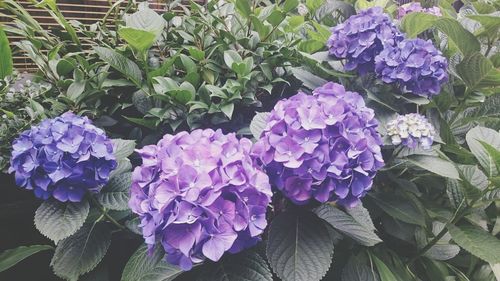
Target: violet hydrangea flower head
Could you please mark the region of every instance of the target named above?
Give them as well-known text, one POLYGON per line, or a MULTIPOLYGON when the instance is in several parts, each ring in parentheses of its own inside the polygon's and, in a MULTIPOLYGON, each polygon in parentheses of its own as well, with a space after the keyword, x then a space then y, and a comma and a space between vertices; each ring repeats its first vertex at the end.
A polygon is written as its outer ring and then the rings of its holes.
POLYGON ((194 130, 192 133, 182 132, 175 135, 166 135, 155 145, 149 145, 138 151, 143 160, 143 164, 135 169, 132 177, 131 198, 129 202, 130 208, 139 215, 144 238, 151 250, 159 240, 167 254, 167 259, 170 263, 178 265, 185 270, 189 270, 195 263, 199 263, 207 258, 213 261, 218 261, 226 251, 236 253, 257 243, 267 224, 266 211, 272 195, 268 177, 250 154, 252 142, 245 138, 238 140, 234 134, 225 135, 219 130, 194 130))
POLYGON ((433 44, 430 40, 426 41, 422 39, 417 38, 415 39, 406 39, 399 43, 396 47, 389 46, 382 51, 375 59, 376 65, 375 70, 377 75, 383 82, 390 83, 397 83, 403 92, 409 92, 421 96, 429 98, 440 93, 441 85, 448 81, 447 68, 448 64, 447 60, 437 48, 433 44))
POLYGON ((363 99, 358 93, 346 91, 342 85, 330 82, 313 91, 313 96, 300 92, 290 98, 279 101, 271 112, 266 126, 260 138, 254 146, 253 153, 259 157, 265 166, 272 183, 282 194, 296 204, 305 204, 314 200, 321 202, 336 201, 343 206, 354 207, 371 187, 376 171, 382 167, 384 163, 381 152, 381 138, 376 130, 378 125, 372 109, 366 107, 363 99))
POLYGON ((422 7, 420 2, 412 2, 407 4, 406 4, 399 7, 397 13, 397 18, 400 19, 402 18, 406 15, 410 13, 416 12, 420 12, 430 14, 437 16, 442 16, 441 11, 437 6, 432 7, 428 8, 424 8, 422 7))
POLYGON ((70 201, 79 203, 87 192, 98 193, 104 184, 108 181, 110 174, 117 166, 112 143, 103 130, 94 126, 88 118, 78 116, 71 112, 67 112, 53 119, 46 119, 36 126, 21 133, 19 137, 13 142, 10 172, 14 172, 17 185, 30 190, 34 190, 35 195, 40 198, 45 199, 52 197, 63 202, 70 201))
POLYGON ((374 70, 374 58, 383 50, 386 45, 393 46, 398 42, 403 40, 403 34, 401 33, 388 15, 384 13, 382 7, 372 7, 348 18, 346 21, 336 26, 332 30, 332 34, 327 43, 329 50, 329 54, 339 59, 346 59, 345 69, 349 71, 356 70, 361 74, 365 74, 374 70))
POLYGON ((411 113, 404 115, 399 115, 387 124, 387 133, 394 145, 398 145, 401 144, 410 148, 416 148, 419 144, 424 149, 430 149, 436 134, 434 127, 427 119, 425 116, 415 113, 411 113))

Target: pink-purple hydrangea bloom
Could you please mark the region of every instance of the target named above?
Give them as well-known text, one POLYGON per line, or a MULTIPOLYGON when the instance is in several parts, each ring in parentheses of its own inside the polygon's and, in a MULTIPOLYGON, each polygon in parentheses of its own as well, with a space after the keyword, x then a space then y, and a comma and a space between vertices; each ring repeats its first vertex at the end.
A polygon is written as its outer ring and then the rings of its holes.
POLYGON ((252 141, 244 138, 238 140, 234 134, 224 134, 219 130, 194 130, 192 133, 182 132, 175 135, 166 135, 155 145, 149 145, 138 151, 142 158, 142 165, 134 170, 132 178, 131 197, 129 205, 133 211, 139 215, 144 238, 151 250, 159 240, 167 254, 167 259, 170 263, 178 265, 184 270, 188 270, 195 264, 203 261, 207 258, 213 261, 218 261, 226 251, 236 253, 257 243, 267 224, 266 211, 272 195, 268 177, 251 156, 252 141))
POLYGON ((79 203, 87 192, 97 193, 108 180, 111 171, 115 169, 117 164, 113 152, 113 146, 111 141, 102 130, 93 125, 87 117, 80 117, 71 112, 67 112, 53 119, 47 119, 20 134, 13 144, 10 172, 14 172, 17 185, 33 191, 38 198, 47 199, 51 197, 63 202, 70 201, 79 203))
POLYGON ((386 83, 395 83, 401 88, 403 92, 410 92, 414 94, 426 97, 431 97, 440 93, 441 85, 448 81, 447 67, 448 65, 447 60, 437 48, 433 44, 430 40, 426 41, 422 39, 417 38, 415 39, 405 39, 396 46, 387 46, 375 59, 376 64, 375 69, 377 76, 386 83))
POLYGON ((373 7, 350 17, 344 22, 336 26, 332 30, 332 34, 327 42, 327 46, 331 55, 339 59, 346 59, 345 69, 349 71, 356 70, 361 74, 365 74, 374 70, 374 58, 383 50, 386 45, 393 46, 403 39, 403 35, 397 28, 388 15, 384 13, 382 7, 373 7))
POLYGON ((430 149, 436 134, 434 127, 427 119, 425 116, 415 113, 411 113, 404 115, 399 115, 394 119, 387 123, 387 134, 394 145, 402 145, 411 148, 416 148, 419 144, 424 149, 430 149))
POLYGON ((405 4, 398 8, 397 14, 397 18, 400 19, 404 17, 406 15, 410 13, 416 12, 420 12, 430 14, 437 16, 442 16, 440 9, 436 6, 428 8, 423 8, 419 2, 410 2, 412 3, 405 4))
POLYGON ((320 202, 336 201, 343 206, 354 207, 372 186, 374 176, 384 163, 381 152, 381 139, 376 130, 378 123, 374 117, 374 111, 366 106, 363 99, 358 93, 346 91, 342 85, 330 82, 313 90, 313 96, 301 92, 288 99, 280 100, 272 111, 267 121, 267 125, 260 138, 254 146, 253 153, 259 157, 265 166, 272 184, 295 204, 306 204, 314 199, 320 202))

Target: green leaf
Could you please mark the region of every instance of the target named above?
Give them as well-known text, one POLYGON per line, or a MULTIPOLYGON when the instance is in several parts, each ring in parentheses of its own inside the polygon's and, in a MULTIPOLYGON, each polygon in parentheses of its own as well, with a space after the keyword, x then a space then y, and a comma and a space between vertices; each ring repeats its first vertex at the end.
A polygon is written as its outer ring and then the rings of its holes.
POLYGON ((407 157, 409 162, 421 168, 444 177, 455 179, 459 179, 459 174, 457 170, 453 164, 448 161, 435 156, 423 155, 411 155, 407 157))
POLYGON ((437 16, 431 14, 420 12, 412 12, 414 13, 409 13, 402 18, 401 23, 402 28, 406 33, 409 38, 413 38, 424 31, 432 27, 434 23, 438 18, 437 16))
POLYGON ((140 69, 137 64, 132 61, 123 55, 111 49, 102 47, 94 47, 95 52, 97 53, 102 60, 106 62, 118 71, 120 72, 133 82, 139 87, 141 87, 142 79, 142 74, 140 69))
POLYGON ((40 207, 36 211, 34 220, 36 228, 40 231, 40 233, 52 240, 57 244, 59 241, 72 235, 82 227, 89 213, 90 207, 88 202, 84 201, 76 203, 69 202, 65 203, 52 199, 43 202, 40 207))
POLYGON ((286 0, 283 7, 284 12, 287 13, 296 8, 299 4, 299 0, 286 0))
POLYGON ((141 89, 133 93, 132 98, 132 102, 137 110, 143 114, 145 114, 153 107, 153 103, 149 95, 146 93, 141 89))
POLYGON ((57 7, 56 0, 43 0, 34 5, 37 7, 41 7, 46 9, 49 14, 53 17, 55 21, 59 24, 66 30, 75 44, 80 45, 80 42, 79 37, 76 32, 72 25, 66 20, 64 16, 57 7))
POLYGON ((329 223, 332 227, 336 229, 342 233, 350 237, 360 244, 364 246, 373 246, 383 241, 374 233, 374 229, 370 229, 358 222, 353 217, 337 208, 336 208, 329 204, 324 204, 314 210, 317 216, 329 223))
POLYGON ((148 2, 139 5, 139 11, 136 12, 130 15, 126 15, 124 18, 126 23, 126 26, 131 28, 144 30, 153 33, 155 36, 155 38, 159 38, 161 35, 166 25, 166 20, 156 12, 148 7, 148 2))
POLYGON ((500 150, 499 150, 487 143, 480 141, 480 142, 486 150, 491 158, 492 158, 497 170, 497 173, 500 172, 500 150))
POLYGON ((271 113, 265 112, 261 113, 256 113, 256 114, 253 118, 249 126, 249 128, 252 134, 255 139, 259 139, 267 124, 267 120, 271 113))
POLYGON ((134 152, 135 146, 136 144, 134 140, 114 139, 112 139, 112 141, 114 149, 114 155, 118 161, 119 160, 124 159, 128 157, 134 152))
POLYGON ((292 68, 292 72, 295 77, 302 82, 304 86, 311 90, 312 90, 323 85, 327 83, 327 81, 321 78, 316 76, 313 74, 303 69, 299 68, 292 68))
POLYGON ((11 75, 13 70, 13 65, 12 54, 8 39, 1 25, 0 26, 0 80, 4 79, 7 76, 11 75))
POLYGON ((130 160, 126 158, 122 159, 117 159, 118 165, 117 163, 117 168, 110 173, 110 177, 113 177, 120 174, 130 171, 132 168, 132 166, 130 160))
POLYGON ((497 34, 500 27, 500 16, 496 15, 468 15, 467 17, 476 21, 480 22, 484 30, 480 33, 495 35, 497 34))
POLYGON ((78 277, 94 269, 104 257, 111 243, 111 231, 105 223, 99 223, 94 225, 87 225, 81 228, 78 232, 62 241, 58 244, 51 262, 55 274, 64 279, 72 281, 76 281, 78 277))
POLYGON ((205 266, 205 267, 198 277, 197 281, 271 281, 273 280, 271 271, 263 257, 253 250, 246 250, 246 251, 233 255, 226 254, 220 261, 205 266))
POLYGON ((143 30, 136 29, 128 27, 124 27, 119 29, 118 34, 134 49, 140 53, 144 53, 146 51, 152 46, 156 39, 156 35, 154 33, 143 30))
POLYGON ((390 216, 397 219, 407 223, 416 225, 425 226, 425 214, 416 206, 414 202, 403 197, 395 194, 387 193, 370 193, 369 196, 374 199, 374 202, 386 213, 390 216))
POLYGON ((480 53, 476 52, 466 57, 456 66, 457 72, 466 85, 469 89, 469 90, 482 88, 497 87, 500 85, 500 70, 496 69, 493 65, 490 60, 480 53))
POLYGON ((373 260, 379 274, 380 280, 383 281, 398 281, 398 279, 396 277, 387 266, 384 262, 374 255, 370 254, 370 255, 373 260))
POLYGON ((379 279, 375 275, 374 271, 369 267, 365 261, 364 261, 358 256, 353 255, 349 259, 347 263, 344 267, 342 271, 342 275, 341 280, 344 281, 376 281, 379 279))
POLYGON ((251 7, 250 5, 250 1, 246 0, 235 0, 235 4, 236 8, 245 18, 249 18, 252 13, 251 7))
POLYGON ((28 246, 21 246, 13 249, 9 249, 4 251, 0 254, 0 273, 12 267, 23 260, 39 252, 53 249, 53 247, 49 245, 32 245, 28 246))
POLYGON ((480 142, 487 143, 496 149, 500 149, 500 135, 497 131, 487 128, 478 126, 470 130, 466 135, 466 141, 469 148, 476 158, 481 166, 483 167, 489 177, 497 176, 499 174, 495 164, 495 162, 488 152, 480 142))
POLYGON ((434 24, 435 27, 448 36, 448 39, 453 41, 455 44, 464 55, 469 55, 475 52, 480 52, 480 44, 476 37, 462 26, 457 20, 449 18, 439 18, 434 24))
POLYGON ((234 104, 232 103, 227 103, 223 105, 222 104, 220 108, 223 113, 230 119, 232 118, 232 116, 234 109, 234 104))
POLYGON ((481 228, 477 226, 470 225, 464 226, 459 226, 449 225, 448 228, 453 240, 461 247, 472 254, 488 262, 493 264, 500 263, 500 240, 493 236, 489 233, 485 231, 481 228))
POLYGON ((138 125, 143 126, 152 130, 154 130, 157 128, 156 121, 153 119, 136 118, 123 116, 125 119, 129 121, 138 125))
POLYGON ((331 263, 334 246, 329 233, 322 221, 313 214, 309 212, 285 212, 274 218, 270 227, 267 248, 267 254, 268 260, 274 272, 284 281, 319 281, 326 274, 331 263))
POLYGON ((234 62, 239 63, 243 61, 241 57, 236 51, 232 50, 228 50, 224 51, 224 61, 227 66, 232 69, 233 65, 234 62))
POLYGON ((131 173, 122 173, 124 174, 117 175, 111 178, 109 181, 97 195, 96 197, 100 204, 104 207, 108 209, 115 210, 128 210, 128 205, 131 182, 131 173))
POLYGON ((123 271, 121 281, 171 281, 183 272, 181 269, 166 262, 163 252, 157 247, 151 256, 148 253, 147 245, 141 245, 129 259, 123 271))
POLYGON ((197 72, 197 66, 195 62, 189 57, 183 54, 181 54, 180 57, 182 63, 187 73, 196 72, 197 72))

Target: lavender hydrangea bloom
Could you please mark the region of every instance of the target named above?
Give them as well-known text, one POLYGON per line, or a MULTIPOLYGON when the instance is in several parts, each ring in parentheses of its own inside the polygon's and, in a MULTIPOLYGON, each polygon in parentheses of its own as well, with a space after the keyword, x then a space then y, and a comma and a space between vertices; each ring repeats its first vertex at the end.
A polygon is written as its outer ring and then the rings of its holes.
POLYGON ((419 12, 431 14, 437 16, 442 16, 440 9, 436 6, 428 8, 423 8, 419 2, 413 2, 400 6, 397 13, 397 18, 399 19, 403 18, 407 14, 415 12, 419 12))
POLYGON ((330 82, 313 91, 313 96, 301 92, 292 97, 278 102, 271 113, 261 137, 254 146, 253 153, 259 157, 265 166, 272 183, 288 198, 296 204, 305 204, 314 199, 320 202, 336 201, 343 206, 354 207, 371 187, 376 172, 384 163, 381 153, 381 139, 376 130, 378 125, 372 109, 366 107, 363 99, 358 93, 346 91, 342 85, 330 82))
POLYGON ((129 205, 132 210, 139 215, 144 238, 150 249, 153 249, 155 242, 160 241, 167 254, 167 259, 170 263, 178 265, 184 270, 189 270, 195 263, 199 263, 207 258, 217 262, 226 251, 236 253, 257 243, 267 224, 266 211, 272 195, 268 177, 250 155, 252 142, 245 138, 238 140, 234 134, 225 135, 219 130, 194 130, 192 133, 182 132, 175 135, 165 135, 157 145, 149 145, 138 151, 143 160, 143 164, 134 170, 132 178, 131 197, 129 205))
POLYGON ((433 125, 429 123, 426 117, 412 112, 411 114, 399 115, 395 119, 390 121, 387 125, 387 133, 394 145, 398 145, 401 144, 410 148, 416 148, 419 144, 424 149, 430 149, 433 142, 434 137, 436 133, 433 125))
POLYGON ((374 58, 383 50, 385 45, 392 46, 403 39, 403 35, 392 22, 389 16, 383 12, 382 7, 372 7, 348 18, 346 21, 338 25, 332 29, 332 34, 327 42, 327 46, 331 55, 339 59, 348 59, 345 68, 347 71, 356 70, 361 74, 365 74, 374 70, 374 58))
POLYGON ((13 142, 10 172, 14 172, 17 185, 33 191, 36 196, 45 200, 51 197, 63 202, 69 201, 74 202, 81 201, 86 192, 97 193, 108 180, 111 171, 115 169, 117 164, 114 158, 112 141, 107 137, 104 131, 94 126, 87 117, 80 117, 71 112, 67 112, 53 119, 46 119, 39 124, 24 132, 13 142))
POLYGON ((426 41, 418 38, 414 39, 406 39, 394 47, 390 46, 386 47, 375 59, 376 65, 375 70, 377 75, 386 83, 397 83, 404 92, 410 92, 417 95, 430 98, 434 95, 439 94, 442 84, 448 81, 447 67, 448 65, 447 60, 438 49, 437 50, 430 40, 426 41))

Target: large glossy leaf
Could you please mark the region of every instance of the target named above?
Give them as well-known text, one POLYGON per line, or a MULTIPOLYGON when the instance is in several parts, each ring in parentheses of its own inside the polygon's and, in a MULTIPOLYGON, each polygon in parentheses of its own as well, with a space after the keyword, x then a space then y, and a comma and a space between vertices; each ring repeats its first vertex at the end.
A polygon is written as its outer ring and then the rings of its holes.
POLYGON ((121 37, 134 49, 141 53, 143 53, 151 47, 155 41, 156 35, 153 33, 148 31, 126 27, 125 28, 121 28, 118 32, 121 37))
POLYGON ((89 203, 86 201, 75 203, 69 202, 65 203, 55 200, 47 200, 42 203, 35 213, 35 218, 34 220, 36 228, 45 236, 54 241, 56 244, 61 240, 73 234, 82 227, 89 213, 89 203))
POLYGON ((356 241, 360 244, 366 246, 373 246, 378 243, 383 241, 374 233, 374 229, 368 228, 364 225, 355 220, 353 217, 337 208, 336 208, 329 204, 324 204, 314 210, 314 211, 319 217, 327 222, 334 228, 344 234, 350 237, 356 241))
POLYGON ((475 89, 493 87, 498 87, 500 84, 500 70, 494 67, 490 60, 480 53, 476 52, 464 58, 456 67, 457 71, 461 78, 470 90, 475 89))
POLYGON ((424 226, 425 224, 425 214, 417 207, 413 201, 399 195, 387 193, 371 193, 370 196, 380 208, 390 216, 397 219, 407 223, 412 224, 424 226))
POLYGON ((402 18, 401 24, 402 28, 406 33, 409 38, 415 37, 419 34, 428 29, 432 27, 434 23, 438 18, 437 16, 431 14, 419 12, 415 12, 413 13, 409 13, 402 18))
POLYGON ((131 182, 131 173, 124 173, 114 176, 110 180, 103 188, 96 197, 97 199, 103 207, 113 210, 128 210, 128 205, 131 182))
POLYGON ((9 75, 11 75, 13 70, 13 65, 12 54, 8 39, 4 31, 3 30, 1 24, 0 26, 0 80, 4 78, 9 75))
POLYGON ((53 249, 53 247, 49 245, 32 245, 28 246, 21 246, 16 248, 3 251, 0 255, 0 272, 4 271, 10 268, 25 259, 39 252, 47 250, 53 249))
POLYGON ((479 52, 480 48, 480 44, 476 37, 471 33, 464 28, 457 20, 449 18, 439 18, 433 25, 442 32, 447 35, 448 39, 453 41, 455 44, 464 55, 469 55, 475 52, 479 52))
POLYGON ((421 168, 442 176, 448 178, 459 179, 459 174, 453 163, 435 156, 423 155, 411 155, 406 159, 411 163, 421 168))
POLYGON ((448 228, 453 240, 460 246, 472 254, 492 264, 500 263, 500 240, 490 234, 481 228, 473 225, 459 226, 449 225, 448 228))
POLYGON ((334 246, 329 233, 322 221, 313 214, 309 212, 285 212, 274 218, 269 230, 269 237, 266 251, 269 262, 274 272, 284 281, 319 281, 326 273, 331 263, 334 246))
POLYGON ((257 113, 252 120, 249 127, 252 134, 255 139, 259 139, 261 135, 267 124, 267 120, 270 114, 271 113, 264 112, 266 113, 257 113))
POLYGON ((111 243, 111 229, 104 223, 99 223, 95 225, 86 225, 73 235, 65 239, 58 244, 51 262, 55 274, 64 279, 72 281, 76 281, 78 277, 94 269, 104 257, 111 243))
POLYGON ((484 147, 481 142, 487 143, 496 149, 500 149, 500 134, 494 130, 487 128, 478 126, 470 130, 466 135, 467 145, 487 174, 489 177, 496 176, 499 174, 497 169, 493 158, 484 147))
POLYGON ((121 281, 171 281, 183 272, 181 269, 166 262, 163 252, 159 249, 155 250, 152 255, 148 255, 148 250, 146 245, 141 245, 129 259, 123 271, 121 281))
POLYGON ((271 271, 266 261, 256 252, 252 250, 248 250, 235 255, 227 254, 218 262, 205 265, 204 269, 198 277, 197 281, 271 281, 273 280, 271 271))
POLYGON ((101 59, 106 62, 129 79, 135 84, 140 87, 142 80, 142 74, 140 68, 134 62, 123 55, 111 49, 103 47, 94 47, 94 49, 101 59))

